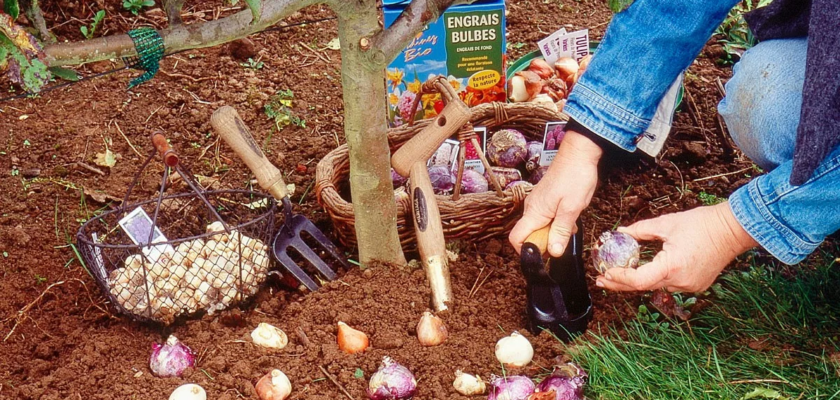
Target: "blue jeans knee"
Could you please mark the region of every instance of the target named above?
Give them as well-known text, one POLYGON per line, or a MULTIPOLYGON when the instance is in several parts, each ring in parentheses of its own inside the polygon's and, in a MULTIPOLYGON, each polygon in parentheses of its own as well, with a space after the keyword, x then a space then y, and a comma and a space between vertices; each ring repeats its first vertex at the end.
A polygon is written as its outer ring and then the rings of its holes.
POLYGON ((725 84, 726 96, 717 107, 724 120, 734 141, 742 151, 760 167, 766 170, 772 170, 793 157, 796 134, 799 122, 805 73, 807 44, 806 38, 768 40, 762 42, 745 52, 741 59, 733 68, 733 77, 725 84))

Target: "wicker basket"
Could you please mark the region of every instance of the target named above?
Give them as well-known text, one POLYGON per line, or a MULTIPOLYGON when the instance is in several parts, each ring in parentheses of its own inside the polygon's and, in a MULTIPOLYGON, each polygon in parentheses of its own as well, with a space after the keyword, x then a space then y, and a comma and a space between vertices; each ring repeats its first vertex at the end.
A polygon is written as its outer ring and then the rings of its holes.
MULTIPOLYGON (((521 213, 522 202, 531 189, 519 186, 504 191, 504 197, 500 197, 495 191, 463 195, 455 202, 450 195, 436 195, 446 240, 460 239, 481 240, 505 234, 510 231, 521 213)), ((347 247, 356 246, 353 205, 342 197, 338 188, 347 186, 349 175, 349 165, 348 148, 345 144, 328 153, 317 165, 315 191, 318 201, 330 216, 338 233, 339 240, 347 247)), ((488 103, 472 108, 471 123, 475 126, 487 127, 490 131, 503 128, 513 128, 521 131, 530 140, 541 140, 547 122, 568 120, 568 115, 557 113, 532 103, 488 103)), ((397 202, 397 224, 402 245, 413 247, 416 242, 410 211, 410 201, 397 202)), ((388 139, 392 153, 430 123, 432 119, 419 121, 412 126, 406 125, 388 130, 388 139)))

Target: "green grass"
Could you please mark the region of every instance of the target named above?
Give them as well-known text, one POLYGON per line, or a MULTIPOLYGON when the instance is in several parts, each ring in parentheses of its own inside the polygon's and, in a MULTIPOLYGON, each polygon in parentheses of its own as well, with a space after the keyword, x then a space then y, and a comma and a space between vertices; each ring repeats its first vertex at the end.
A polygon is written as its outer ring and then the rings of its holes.
POLYGON ((720 26, 716 29, 715 34, 721 36, 719 43, 723 45, 726 56, 720 62, 725 65, 734 64, 742 56, 744 52, 756 44, 757 40, 749 28, 743 16, 743 14, 765 5, 769 4, 771 0, 743 0, 731 10, 720 26))
POLYGON ((828 257, 818 267, 798 266, 794 267, 752 266, 749 270, 728 272, 713 289, 707 306, 687 323, 676 324, 662 320, 642 307, 637 318, 624 322, 622 326, 602 330, 596 327, 569 349, 569 355, 589 372, 588 398, 595 399, 739 399, 745 398, 840 399, 840 268, 834 266, 834 257, 828 257), (744 397, 757 389, 768 390, 762 394, 744 397))

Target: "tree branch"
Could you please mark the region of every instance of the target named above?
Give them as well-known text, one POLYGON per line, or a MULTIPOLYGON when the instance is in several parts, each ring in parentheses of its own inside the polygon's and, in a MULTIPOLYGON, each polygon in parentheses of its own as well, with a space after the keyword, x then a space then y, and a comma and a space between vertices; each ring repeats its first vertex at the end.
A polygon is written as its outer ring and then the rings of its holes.
MULTIPOLYGON (((210 47, 244 37, 263 30, 275 24, 301 8, 314 4, 327 2, 327 0, 264 0, 263 13, 259 21, 252 25, 252 12, 246 9, 235 14, 218 20, 169 27, 159 32, 163 38, 167 53, 187 49, 210 47)), ((132 40, 125 34, 120 34, 72 43, 59 43, 45 47, 49 66, 74 65, 110 59, 135 56, 136 52, 132 40)))
POLYGON ((458 4, 468 4, 476 0, 413 0, 404 10, 389 28, 381 31, 372 38, 370 52, 377 52, 371 58, 382 64, 382 69, 399 55, 416 35, 428 24, 436 20, 448 7, 458 4))

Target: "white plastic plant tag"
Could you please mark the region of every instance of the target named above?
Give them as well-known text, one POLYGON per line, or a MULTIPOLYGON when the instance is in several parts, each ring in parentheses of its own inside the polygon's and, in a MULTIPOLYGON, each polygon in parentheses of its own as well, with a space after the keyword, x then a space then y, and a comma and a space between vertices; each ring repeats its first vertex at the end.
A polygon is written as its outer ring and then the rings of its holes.
POLYGON ((565 135, 565 127, 567 123, 564 120, 559 122, 548 122, 546 125, 542 145, 542 150, 539 159, 539 166, 549 166, 557 154, 561 140, 565 135))
MULTIPOLYGON (((445 140, 443 144, 436 150, 427 163, 427 166, 445 166, 449 168, 453 174, 457 174, 458 166, 458 160, 460 148, 460 143, 457 139, 457 134, 451 138, 445 140)), ((473 169, 483 174, 485 170, 483 164, 471 143, 468 143, 465 155, 465 169, 473 169)), ((487 127, 475 127, 474 130, 477 135, 477 139, 486 155, 486 143, 487 127)))
MULTIPOLYGON (((94 246, 94 252, 96 272, 97 272, 102 280, 108 278, 108 274, 106 272, 104 265, 104 261, 101 250, 99 247, 94 246)), ((98 236, 96 232, 91 234, 93 243, 97 244, 100 243, 98 236)))
POLYGON ((453 155, 457 156, 459 144, 458 140, 446 139, 430 158, 427 163, 427 166, 444 166, 451 169, 453 155))
MULTIPOLYGON (((170 245, 143 246, 149 244, 149 236, 153 227, 151 218, 148 215, 141 207, 138 207, 120 220, 119 224, 132 241, 137 245, 142 246, 141 249, 149 262, 155 265, 162 254, 167 253, 174 254, 175 249, 170 245)), ((155 226, 151 243, 158 243, 167 242, 168 240, 159 229, 155 226)))
POLYGON ((665 141, 669 135, 673 122, 674 113, 677 105, 677 99, 683 79, 683 74, 680 74, 663 97, 659 104, 649 127, 644 133, 642 138, 637 144, 637 148, 643 152, 653 157, 657 156, 664 146, 665 141))
POLYGON ((589 34, 587 29, 567 33, 564 28, 537 43, 546 62, 552 65, 560 58, 565 57, 572 57, 577 61, 589 54, 589 34))

